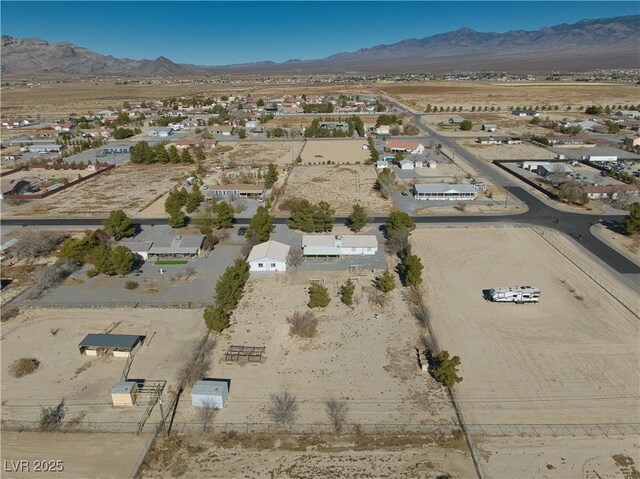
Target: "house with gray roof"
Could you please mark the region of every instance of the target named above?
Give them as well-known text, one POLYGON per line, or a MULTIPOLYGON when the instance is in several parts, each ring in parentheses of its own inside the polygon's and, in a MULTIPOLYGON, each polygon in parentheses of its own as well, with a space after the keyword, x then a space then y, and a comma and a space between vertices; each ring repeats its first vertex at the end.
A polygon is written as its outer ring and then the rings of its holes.
POLYGON ((413 190, 414 198, 418 200, 472 200, 477 198, 477 190, 474 185, 458 184, 415 184, 413 190))

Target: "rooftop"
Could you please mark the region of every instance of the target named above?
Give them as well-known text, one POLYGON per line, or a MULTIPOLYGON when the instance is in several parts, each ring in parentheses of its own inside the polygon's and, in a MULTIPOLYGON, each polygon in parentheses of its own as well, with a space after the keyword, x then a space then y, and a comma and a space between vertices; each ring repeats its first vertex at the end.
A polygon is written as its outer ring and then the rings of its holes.
POLYGON ((144 340, 145 336, 135 335, 92 333, 86 336, 79 344, 79 348, 88 347, 99 347, 131 350, 139 342, 144 340))
POLYGON ((417 184, 413 186, 417 194, 418 193, 475 193, 476 189, 474 185, 458 184, 417 184))
POLYGON ((256 245, 253 247, 247 259, 248 262, 254 261, 265 257, 276 260, 286 262, 288 254, 289 254, 290 246, 285 244, 274 241, 269 241, 256 245))

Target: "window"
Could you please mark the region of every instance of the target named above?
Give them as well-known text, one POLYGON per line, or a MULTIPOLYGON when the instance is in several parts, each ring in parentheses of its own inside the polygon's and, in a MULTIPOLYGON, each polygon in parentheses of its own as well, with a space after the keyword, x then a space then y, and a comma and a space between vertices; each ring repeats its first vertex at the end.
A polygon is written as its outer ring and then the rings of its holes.
POLYGON ((262 263, 258 263, 258 267, 261 268, 265 267, 264 266, 264 264, 262 263))
POLYGON ((276 268, 276 263, 271 263, 271 268, 276 268))

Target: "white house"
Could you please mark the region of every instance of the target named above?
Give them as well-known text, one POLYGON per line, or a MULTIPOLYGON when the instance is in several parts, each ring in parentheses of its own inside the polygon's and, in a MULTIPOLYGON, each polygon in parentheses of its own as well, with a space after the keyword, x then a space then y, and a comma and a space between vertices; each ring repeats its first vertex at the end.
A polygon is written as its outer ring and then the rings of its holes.
POLYGON ((385 160, 378 160, 376 163, 376 169, 378 170, 387 169, 388 167, 388 162, 385 160))
POLYGON ((386 141, 385 148, 393 153, 400 152, 407 152, 413 154, 422 154, 425 149, 424 145, 418 142, 413 141, 393 140, 386 141))
POLYGON ((552 164, 548 161, 543 161, 529 160, 527 161, 523 161, 521 165, 521 168, 531 171, 536 171, 539 166, 549 166, 552 164))
POLYGON ((303 252, 305 256, 331 256, 354 255, 373 255, 377 252, 378 244, 376 235, 303 235, 302 242, 303 252))
POLYGON ((489 132, 493 132, 497 130, 497 125, 493 124, 483 124, 482 126, 482 130, 489 132))
POLYGON ((414 162, 408 159, 404 159, 400 161, 400 168, 403 170, 413 170, 414 168, 414 162))
POLYGON ((420 168, 424 166, 424 163, 422 159, 416 159, 414 162, 414 167, 416 168, 420 168))
POLYGON ((191 395, 192 401, 192 406, 197 407, 204 407, 209 406, 215 408, 223 408, 228 398, 229 390, 229 382, 225 380, 210 380, 204 379, 196 382, 193 387, 191 395))
POLYGON ((434 160, 428 160, 427 164, 428 168, 436 168, 437 166, 437 162, 434 160))
POLYGON ((173 128, 169 127, 153 127, 148 130, 148 136, 157 137, 167 137, 173 134, 173 128))
POLYGON ((452 117, 447 121, 451 124, 457 125, 462 123, 465 119, 459 116, 456 116, 452 117))
POLYGON ((260 244, 253 247, 247 259, 250 271, 286 271, 287 265, 287 258, 290 250, 290 246, 285 244, 274 241, 268 241, 260 244))
POLYGON ((474 200, 477 196, 477 191, 474 185, 458 184, 449 185, 447 184, 416 184, 413 190, 414 198, 418 200, 474 200))
POLYGON ((535 110, 525 109, 516 109, 511 111, 512 115, 516 116, 525 117, 529 116, 534 117, 538 117, 539 113, 535 110))
POLYGON ((381 125, 375 129, 376 134, 379 135, 390 135, 390 126, 388 125, 381 125))

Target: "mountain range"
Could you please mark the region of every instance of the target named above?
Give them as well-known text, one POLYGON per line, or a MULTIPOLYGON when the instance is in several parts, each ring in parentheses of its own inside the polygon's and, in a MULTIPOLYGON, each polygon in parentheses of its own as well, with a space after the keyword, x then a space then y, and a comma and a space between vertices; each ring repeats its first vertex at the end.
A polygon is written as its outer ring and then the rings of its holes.
POLYGON ((279 74, 306 73, 407 73, 428 72, 433 73, 480 70, 504 70, 527 73, 617 68, 640 68, 640 14, 621 17, 583 20, 573 24, 561 24, 534 31, 513 30, 505 33, 485 33, 466 28, 418 39, 410 39, 387 45, 380 45, 351 52, 344 52, 315 60, 290 60, 281 64, 269 61, 221 66, 205 66, 175 63, 162 56, 154 60, 136 60, 103 55, 67 42, 51 43, 37 38, 17 39, 3 35, 1 41, 1 72, 4 78, 25 77, 111 75, 149 77, 247 73, 270 73, 279 74))

